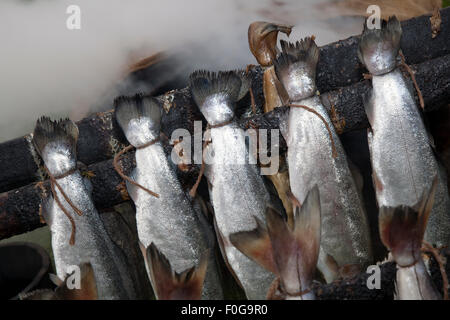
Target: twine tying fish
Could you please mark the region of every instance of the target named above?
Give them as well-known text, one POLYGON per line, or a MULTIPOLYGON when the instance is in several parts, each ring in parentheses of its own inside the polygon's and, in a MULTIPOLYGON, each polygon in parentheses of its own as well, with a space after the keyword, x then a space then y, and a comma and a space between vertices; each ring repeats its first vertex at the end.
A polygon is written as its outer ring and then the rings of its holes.
MULTIPOLYGON (((156 193, 143 186, 132 179, 123 173, 123 171, 120 165, 119 164, 119 159, 122 155, 136 147, 129 145, 121 150, 120 152, 116 154, 113 160, 113 166, 115 170, 119 175, 121 178, 138 187, 145 191, 151 195, 157 198, 159 198, 159 194, 156 193)), ((160 141, 160 137, 157 137, 157 138, 151 141, 150 142, 138 147, 135 148, 138 149, 136 150, 145 148, 154 144, 159 141, 160 141)))
MULTIPOLYGON (((192 198, 194 198, 202 177, 204 173, 205 168, 204 157, 204 153, 208 144, 211 143, 211 140, 207 140, 203 143, 202 150, 202 161, 199 173, 196 181, 189 193, 192 198)), ((229 124, 233 122, 234 118, 233 118, 228 121, 214 125, 212 125, 208 124, 206 128, 205 132, 213 128, 217 128, 222 127, 229 124)))
POLYGON ((443 300, 447 300, 449 299, 448 294, 448 286, 449 284, 448 279, 445 268, 445 264, 442 260, 441 256, 437 248, 435 248, 429 243, 425 241, 423 241, 423 247, 422 251, 424 251, 431 252, 439 266, 443 284, 443 300))
POLYGON ((76 226, 75 222, 73 218, 69 212, 64 206, 61 202, 56 191, 55 186, 58 188, 62 195, 65 200, 70 206, 79 216, 83 216, 83 212, 72 202, 63 189, 57 181, 59 179, 66 177, 71 174, 77 171, 76 167, 70 170, 63 174, 57 176, 53 176, 50 172, 46 166, 44 166, 46 172, 49 177, 51 189, 54 199, 60 208, 64 213, 69 220, 71 224, 72 230, 69 242, 69 244, 73 246, 75 243, 76 226))
POLYGON ((402 66, 404 66, 406 70, 409 74, 416 90, 419 100, 420 105, 423 111, 425 107, 425 106, 423 97, 420 89, 417 83, 414 72, 408 64, 407 66, 404 55, 400 50, 399 54, 401 58, 401 62, 402 66))
POLYGON ((330 128, 329 125, 322 115, 315 110, 311 108, 304 105, 290 104, 288 104, 289 107, 293 107, 305 109, 305 110, 314 114, 320 118, 323 123, 324 123, 329 135, 330 141, 331 141, 332 153, 333 158, 336 158, 338 154, 335 146, 335 142, 330 128))

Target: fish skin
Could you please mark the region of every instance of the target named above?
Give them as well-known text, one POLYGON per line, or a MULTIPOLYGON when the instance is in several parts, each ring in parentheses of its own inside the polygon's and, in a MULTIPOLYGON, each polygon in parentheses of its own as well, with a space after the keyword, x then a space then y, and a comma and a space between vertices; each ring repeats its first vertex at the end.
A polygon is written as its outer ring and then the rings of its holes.
POLYGON ((257 227, 255 217, 265 222, 265 210, 268 205, 276 206, 267 188, 256 164, 255 155, 250 151, 245 141, 247 134, 238 125, 234 113, 237 101, 243 98, 248 90, 250 82, 248 75, 243 71, 231 71, 214 73, 200 70, 190 75, 190 85, 192 96, 211 128, 205 132, 205 141, 211 140, 204 151, 205 175, 208 180, 210 198, 214 209, 214 219, 216 232, 224 259, 236 279, 244 290, 248 300, 265 299, 274 277, 272 273, 266 270, 257 263, 243 254, 231 242, 229 235, 244 231, 251 231, 257 227))
POLYGON ((225 258, 245 291, 247 298, 251 300, 260 299, 265 299, 269 288, 274 279, 274 275, 243 254, 230 243, 229 236, 234 233, 253 230, 256 226, 254 216, 265 222, 265 211, 270 202, 270 197, 258 168, 250 162, 245 163, 246 157, 251 157, 245 144, 245 132, 236 125, 236 121, 222 127, 210 129, 212 143, 207 146, 206 152, 214 155, 213 162, 205 165, 205 175, 209 181, 211 201, 213 205, 216 225, 223 237, 223 249, 225 258))
MULTIPOLYGON (((152 242, 168 260, 173 270, 179 274, 199 264, 205 252, 208 251, 207 271, 204 282, 202 294, 202 299, 224 299, 218 269, 214 254, 215 241, 213 232, 202 212, 191 202, 191 198, 184 191, 177 177, 174 163, 170 161, 165 152, 161 141, 145 146, 159 137, 160 133, 160 118, 161 108, 155 98, 139 95, 132 97, 120 97, 115 100, 115 115, 129 142, 137 148, 135 155, 136 165, 131 177, 139 184, 157 193, 159 197, 152 196, 144 190, 127 182, 127 188, 136 208, 136 217, 138 236, 142 246, 148 248, 152 242)), ((149 266, 145 260, 150 280, 149 266)), ((152 282, 153 288, 158 284, 152 282)))
MULTIPOLYGON (((55 187, 57 195, 66 210, 71 213, 76 225, 75 243, 72 247, 69 242, 72 231, 72 227, 68 219, 62 210, 52 197, 48 198, 44 204, 43 216, 50 227, 52 237, 52 246, 57 274, 60 279, 65 279, 68 266, 79 265, 86 262, 90 262, 94 270, 98 291, 98 298, 107 300, 112 299, 133 299, 135 294, 131 279, 129 275, 124 256, 111 240, 94 205, 91 193, 93 185, 77 171, 63 178, 56 179, 66 194, 76 207, 82 210, 83 216, 77 215, 63 197, 59 189, 55 187)), ((41 153, 49 171, 54 175, 61 174, 74 167, 76 160, 64 143, 50 142, 41 153)))
POLYGON ((415 265, 408 267, 398 267, 396 275, 396 300, 439 300, 442 298, 436 289, 427 271, 424 263, 421 258, 415 265))
POLYGON ((337 275, 330 268, 326 262, 326 256, 330 255, 337 262, 338 266, 356 264, 362 267, 367 266, 372 260, 372 253, 368 223, 365 211, 349 168, 344 150, 326 110, 317 95, 293 103, 308 106, 318 112, 327 122, 331 130, 338 157, 333 158, 330 137, 325 125, 318 116, 301 108, 291 108, 288 120, 288 160, 291 189, 295 197, 302 203, 308 192, 315 185, 319 185, 322 219, 321 246, 318 267, 329 283, 337 275))
POLYGON ((428 135, 413 97, 411 90, 399 70, 395 70, 385 74, 372 77, 372 95, 366 107, 371 125, 371 130, 368 134, 369 146, 377 200, 379 206, 394 207, 402 205, 410 206, 418 202, 423 192, 429 189, 435 176, 438 175, 439 182, 435 198, 435 203, 429 218, 425 236, 425 240, 438 246, 450 245, 450 204, 445 173, 439 166, 431 148, 428 135))
POLYGON ((152 242, 160 249, 170 262, 174 271, 179 273, 199 264, 204 252, 209 249, 208 262, 208 267, 203 287, 202 298, 208 300, 223 299, 223 293, 218 272, 218 268, 213 249, 215 245, 213 231, 200 211, 194 208, 189 197, 183 190, 173 167, 169 162, 163 148, 161 141, 145 148, 136 150, 136 167, 133 177, 136 182, 159 194, 159 199, 136 187, 127 183, 128 189, 136 207, 136 215, 138 234, 141 243, 147 248, 152 242))

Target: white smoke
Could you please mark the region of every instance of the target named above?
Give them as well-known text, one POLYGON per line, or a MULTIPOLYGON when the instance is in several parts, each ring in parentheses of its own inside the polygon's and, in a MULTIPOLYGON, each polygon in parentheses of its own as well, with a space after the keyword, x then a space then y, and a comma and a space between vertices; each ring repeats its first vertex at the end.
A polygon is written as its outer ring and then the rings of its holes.
POLYGON ((82 117, 104 96, 110 94, 114 84, 124 76, 128 66, 136 60, 164 50, 186 48, 188 44, 202 47, 202 54, 196 55, 184 63, 190 68, 219 69, 232 69, 256 62, 248 50, 247 29, 250 22, 261 20, 295 24, 295 29, 290 39, 298 39, 306 35, 315 34, 320 45, 343 38, 359 31, 352 29, 341 30, 331 27, 316 6, 325 0, 288 1, 276 0, 160 0, 32 0, 1 0, 0 5, 0 101, 0 142, 31 132, 36 119, 41 115, 68 116, 76 120, 82 117), (66 10, 69 5, 78 5, 81 9, 81 30, 68 30, 66 26, 67 15, 66 10))

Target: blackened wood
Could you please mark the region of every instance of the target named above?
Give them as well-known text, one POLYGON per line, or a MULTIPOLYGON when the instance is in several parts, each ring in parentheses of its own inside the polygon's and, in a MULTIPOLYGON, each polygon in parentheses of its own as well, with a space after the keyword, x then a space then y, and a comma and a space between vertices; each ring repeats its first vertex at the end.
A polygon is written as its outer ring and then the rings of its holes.
MULTIPOLYGON (((401 46, 408 64, 418 64, 418 82, 423 91, 427 108, 431 110, 441 105, 449 96, 449 72, 448 54, 450 54, 450 8, 441 10, 442 23, 439 35, 433 39, 428 15, 415 18, 402 22, 403 32, 401 46)), ((370 81, 360 82, 365 69, 358 61, 357 52, 359 35, 324 46, 320 48, 320 57, 318 66, 317 81, 318 88, 324 98, 329 91, 337 111, 344 118, 346 123, 345 131, 367 127, 368 123, 363 111, 362 95, 370 86, 370 81)), ((78 159, 87 165, 111 158, 124 141, 121 131, 113 120, 111 112, 103 112, 89 116, 79 122, 80 136, 78 143, 78 159)), ((29 147, 29 136, 5 142, 0 145, 0 193, 39 180, 42 172, 39 168, 39 160, 29 147)), ((163 131, 170 134, 174 126, 192 129, 192 119, 201 119, 196 108, 192 107, 193 103, 187 88, 160 96, 168 111, 163 118, 163 131)), ((260 112, 263 102, 261 74, 260 67, 251 69, 257 114, 260 112)), ((245 101, 246 108, 239 109, 238 115, 248 116, 251 111, 248 96, 245 101)))

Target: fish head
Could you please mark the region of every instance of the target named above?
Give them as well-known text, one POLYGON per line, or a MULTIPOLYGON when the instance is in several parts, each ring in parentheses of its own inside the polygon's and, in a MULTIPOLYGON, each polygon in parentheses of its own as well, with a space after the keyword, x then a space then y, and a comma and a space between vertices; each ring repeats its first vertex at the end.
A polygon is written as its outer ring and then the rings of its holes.
POLYGON ((278 53, 277 43, 278 33, 280 32, 284 33, 289 36, 292 30, 292 26, 285 25, 272 23, 261 21, 251 23, 248 30, 248 38, 249 46, 250 50, 255 57, 259 64, 263 66, 270 66, 278 53))

